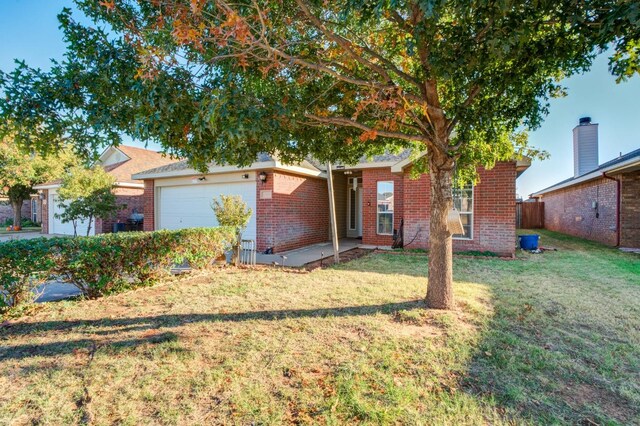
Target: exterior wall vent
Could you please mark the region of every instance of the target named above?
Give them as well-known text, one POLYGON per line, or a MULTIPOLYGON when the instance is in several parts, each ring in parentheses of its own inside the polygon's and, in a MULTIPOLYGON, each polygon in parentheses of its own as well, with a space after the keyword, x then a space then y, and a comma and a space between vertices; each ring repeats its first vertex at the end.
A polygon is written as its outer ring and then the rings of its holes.
POLYGON ((579 119, 579 125, 573 129, 574 170, 574 178, 583 175, 598 168, 599 163, 598 158, 598 124, 591 123, 591 117, 583 117, 579 119))

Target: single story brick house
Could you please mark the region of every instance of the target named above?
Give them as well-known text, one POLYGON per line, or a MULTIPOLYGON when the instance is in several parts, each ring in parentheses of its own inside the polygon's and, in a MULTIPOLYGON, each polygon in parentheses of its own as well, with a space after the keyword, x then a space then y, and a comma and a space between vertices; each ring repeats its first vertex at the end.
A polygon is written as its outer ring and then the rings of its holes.
MULTIPOLYGON (((131 178, 132 174, 150 167, 157 167, 169 164, 176 161, 165 156, 159 152, 130 146, 121 145, 117 147, 110 147, 101 154, 95 165, 102 167, 116 179, 114 190, 118 203, 127 205, 125 209, 119 211, 116 217, 107 220, 95 219, 90 235, 112 232, 114 223, 118 222, 127 224, 134 214, 142 214, 144 209, 144 183, 131 178)), ((60 186, 61 179, 36 186, 37 194, 34 198, 39 201, 39 211, 38 216, 42 223, 42 233, 47 234, 73 235, 73 224, 63 222, 54 216, 61 211, 57 198, 57 190, 60 186)), ((83 235, 86 231, 87 223, 78 224, 78 234, 83 235)))
MULTIPOLYGON (((261 155, 254 164, 244 168, 212 165, 204 175, 191 168, 185 160, 135 174, 132 179, 144 181, 145 195, 144 213, 145 217, 144 227, 146 231, 199 226, 216 226, 216 220, 210 206, 213 198, 221 194, 240 195, 252 210, 253 214, 243 237, 255 240, 259 251, 280 252, 330 240, 329 210, 327 172, 324 167, 308 161, 293 166, 284 164, 272 156, 261 155)), ((429 231, 429 175, 422 175, 417 180, 410 177, 411 161, 409 151, 396 155, 383 155, 361 160, 357 165, 334 166, 333 175, 338 233, 340 238, 360 238, 363 245, 390 246, 403 221, 403 241, 407 248, 427 248, 429 231)), ((455 200, 467 233, 455 237, 454 249, 490 251, 505 255, 513 255, 516 245, 515 206, 516 177, 529 167, 529 161, 499 162, 492 170, 479 169, 480 181, 478 185, 455 191, 455 200)))
POLYGON ((589 117, 583 117, 573 131, 574 157, 574 176, 549 187, 532 194, 531 197, 544 202, 545 228, 609 245, 632 248, 640 248, 640 148, 598 165, 598 124, 592 123, 589 117))

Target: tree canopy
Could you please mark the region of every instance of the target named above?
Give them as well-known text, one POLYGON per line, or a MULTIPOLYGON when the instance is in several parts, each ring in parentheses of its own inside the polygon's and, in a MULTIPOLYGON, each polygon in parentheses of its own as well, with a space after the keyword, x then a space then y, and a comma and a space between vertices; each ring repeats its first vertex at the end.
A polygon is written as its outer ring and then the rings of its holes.
POLYGON ((66 169, 77 163, 78 159, 69 148, 63 149, 53 154, 43 155, 20 146, 9 136, 5 136, 0 142, 0 193, 8 197, 12 206, 14 215, 14 224, 20 224, 20 212, 23 201, 28 200, 34 191, 33 186, 62 177, 66 169))
POLYGON ((87 168, 83 166, 75 166, 63 178, 60 187, 57 192, 61 211, 58 215, 62 222, 72 222, 74 229, 74 235, 78 235, 78 226, 83 222, 87 225, 86 236, 90 235, 94 218, 105 219, 114 216, 117 212, 127 206, 119 205, 116 197, 112 191, 116 179, 99 166, 92 168, 87 168))
MULTIPOLYGON (((12 72, 0 74, 0 85, 6 97, 0 101, 0 115, 9 119, 2 124, 24 141, 44 149, 43 140, 74 140, 86 149, 107 140, 118 142, 122 132, 142 140, 159 140, 168 152, 184 157, 203 170, 210 161, 243 165, 253 162, 259 152, 277 153, 284 161, 297 161, 311 154, 321 161, 355 162, 360 156, 410 148, 416 153, 428 152, 417 167, 431 175, 430 248, 430 289, 451 288, 451 235, 446 228, 446 212, 450 207, 453 169, 465 179, 474 179, 477 166, 490 167, 497 161, 542 154, 527 146, 525 130, 537 128, 548 112, 549 98, 564 95, 561 79, 588 70, 598 51, 614 46, 611 69, 622 81, 638 72, 640 31, 638 2, 623 0, 458 1, 454 0, 242 0, 234 3, 226 0, 75 0, 80 10, 98 25, 88 27, 73 20, 69 9, 59 15, 69 48, 65 59, 45 74, 22 63, 12 72)), ((452 306, 450 296, 429 305, 452 306)))

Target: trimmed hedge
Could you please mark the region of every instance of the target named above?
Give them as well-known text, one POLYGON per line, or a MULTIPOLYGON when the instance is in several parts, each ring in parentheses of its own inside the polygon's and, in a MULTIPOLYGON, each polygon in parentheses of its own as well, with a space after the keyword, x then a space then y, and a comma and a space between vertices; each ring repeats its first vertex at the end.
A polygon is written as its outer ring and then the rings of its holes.
POLYGON ((235 237, 232 228, 192 228, 173 231, 138 232, 107 234, 92 237, 64 238, 42 238, 12 241, 0 245, 0 309, 9 307, 28 301, 34 287, 50 279, 57 279, 74 284, 89 298, 95 298, 129 289, 152 284, 165 275, 169 274, 172 267, 187 262, 193 269, 201 269, 209 266, 230 247, 235 237))
POLYGON ((38 238, 29 240, 14 240, 0 244, 0 312, 10 307, 16 306, 33 301, 36 296, 33 291, 38 285, 42 284, 48 280, 54 267, 53 257, 50 255, 51 241, 44 238, 38 238))

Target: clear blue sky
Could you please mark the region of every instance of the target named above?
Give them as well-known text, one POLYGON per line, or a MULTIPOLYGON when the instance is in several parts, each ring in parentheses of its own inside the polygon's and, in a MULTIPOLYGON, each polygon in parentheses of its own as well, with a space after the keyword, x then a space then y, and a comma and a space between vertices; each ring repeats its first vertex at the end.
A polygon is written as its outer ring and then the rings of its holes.
MULTIPOLYGON (((606 56, 600 56, 589 73, 568 79, 563 83, 567 86, 569 96, 552 101, 550 113, 541 128, 530 134, 530 143, 551 153, 551 158, 542 162, 535 162, 518 180, 518 193, 524 196, 571 176, 573 172, 572 130, 578 122, 579 117, 590 116, 595 123, 599 123, 599 158, 602 163, 624 153, 640 148, 640 76, 626 83, 616 84, 614 78, 608 73, 606 56)), ((65 48, 55 15, 65 6, 72 6, 71 0, 0 0, 0 69, 7 71, 13 68, 13 58, 24 59, 29 65, 47 68, 50 58, 60 58, 65 48)), ((150 148, 160 148, 151 144, 150 148)))

